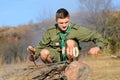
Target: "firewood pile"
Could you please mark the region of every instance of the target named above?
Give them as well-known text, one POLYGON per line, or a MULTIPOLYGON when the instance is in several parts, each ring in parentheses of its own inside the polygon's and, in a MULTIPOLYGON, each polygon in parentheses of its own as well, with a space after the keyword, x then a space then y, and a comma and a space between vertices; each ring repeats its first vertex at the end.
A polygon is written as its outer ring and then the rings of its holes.
POLYGON ((23 75, 27 77, 28 76, 30 80, 66 80, 65 73, 64 75, 65 71, 65 67, 66 68, 68 64, 58 63, 53 63, 49 64, 46 64, 34 66, 32 66, 26 69, 26 73, 23 75))
MULTIPOLYGON (((38 65, 30 66, 26 68, 25 67, 23 71, 24 73, 25 74, 22 73, 21 77, 22 75, 21 79, 18 80, 91 80, 89 77, 89 69, 88 65, 83 63, 79 61, 74 61, 70 63, 71 64, 61 62, 57 63, 44 64, 40 65, 42 64, 38 65)), ((20 75, 19 76, 20 78, 20 75)))

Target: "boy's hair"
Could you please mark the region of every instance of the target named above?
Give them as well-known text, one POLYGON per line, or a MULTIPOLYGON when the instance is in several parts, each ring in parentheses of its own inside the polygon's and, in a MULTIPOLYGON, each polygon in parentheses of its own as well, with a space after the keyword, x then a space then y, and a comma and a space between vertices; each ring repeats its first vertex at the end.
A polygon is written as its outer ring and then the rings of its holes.
POLYGON ((60 18, 63 19, 67 17, 70 17, 69 13, 66 9, 62 8, 61 8, 57 10, 56 15, 56 19, 60 18))

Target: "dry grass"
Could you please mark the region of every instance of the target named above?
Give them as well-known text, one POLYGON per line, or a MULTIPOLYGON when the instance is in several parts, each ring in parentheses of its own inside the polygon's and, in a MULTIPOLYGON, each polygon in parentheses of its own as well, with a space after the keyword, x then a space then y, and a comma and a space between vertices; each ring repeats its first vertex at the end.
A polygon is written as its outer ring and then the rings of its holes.
MULTIPOLYGON (((91 80, 120 80, 119 76, 120 74, 120 59, 114 59, 109 56, 103 55, 97 55, 95 56, 89 56, 81 58, 81 59, 83 62, 88 64, 91 70, 90 69, 91 73, 91 80)), ((27 70, 24 69, 26 69, 30 66, 34 66, 35 65, 31 62, 27 62, 14 65, 16 64, 10 65, 5 65, 1 67, 0 68, 0 80, 31 80, 32 75, 28 75, 30 74, 27 74, 31 72, 27 70)))
POLYGON ((88 57, 85 59, 86 63, 90 66, 91 70, 91 74, 92 80, 120 80, 119 75, 120 77, 120 59, 115 58, 117 59, 114 58, 114 59, 109 56, 99 55, 95 56, 92 56, 88 57))

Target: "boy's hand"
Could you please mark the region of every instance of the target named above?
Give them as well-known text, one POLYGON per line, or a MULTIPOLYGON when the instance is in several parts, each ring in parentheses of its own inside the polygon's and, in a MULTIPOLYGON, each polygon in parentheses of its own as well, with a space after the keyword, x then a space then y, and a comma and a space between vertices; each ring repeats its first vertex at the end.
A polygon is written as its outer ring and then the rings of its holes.
POLYGON ((35 53, 35 48, 31 46, 28 46, 27 49, 27 51, 29 51, 31 55, 29 57, 30 62, 31 61, 35 61, 37 59, 35 53))
POLYGON ((92 48, 87 52, 90 54, 94 54, 92 55, 97 54, 98 54, 100 50, 100 48, 98 47, 94 47, 92 48))

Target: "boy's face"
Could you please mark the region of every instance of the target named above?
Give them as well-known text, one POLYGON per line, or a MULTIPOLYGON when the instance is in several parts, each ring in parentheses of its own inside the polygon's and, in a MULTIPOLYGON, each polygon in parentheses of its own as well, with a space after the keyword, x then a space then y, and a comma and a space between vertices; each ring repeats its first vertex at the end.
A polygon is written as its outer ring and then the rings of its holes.
POLYGON ((59 27, 61 31, 66 31, 68 27, 69 19, 70 21, 69 17, 67 17, 63 19, 60 18, 56 19, 57 24, 58 22, 58 27, 59 27))

